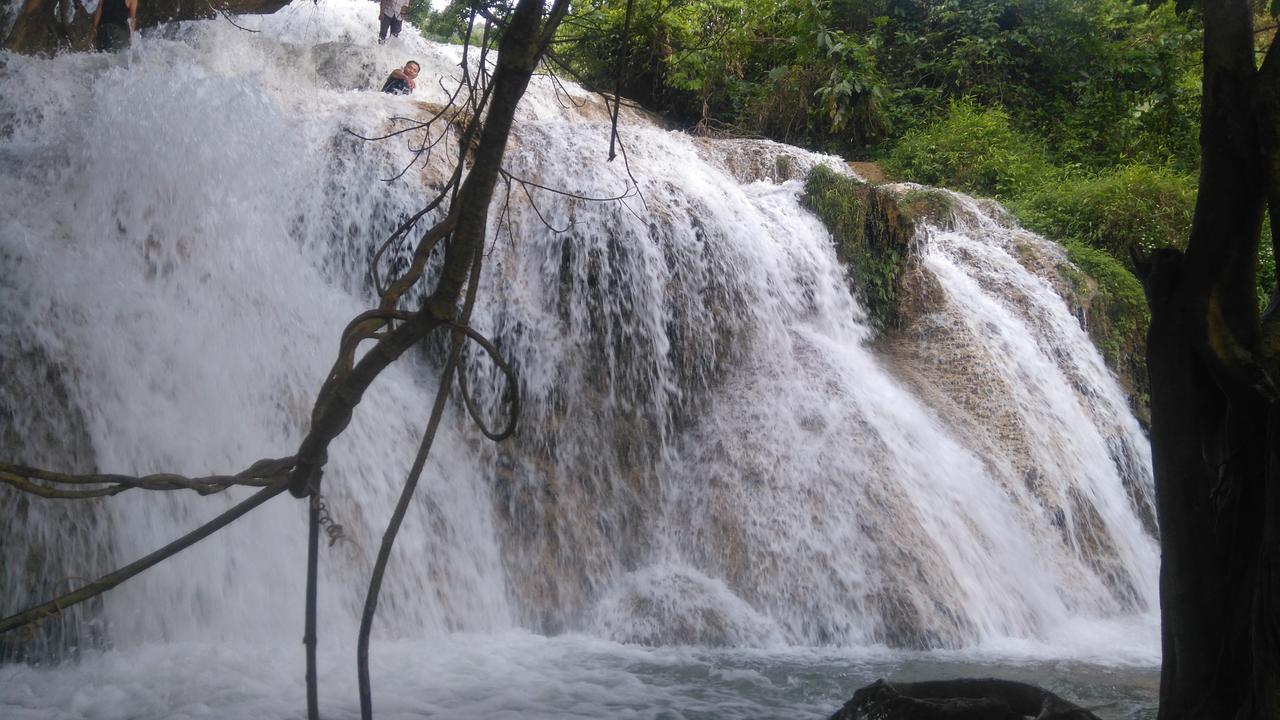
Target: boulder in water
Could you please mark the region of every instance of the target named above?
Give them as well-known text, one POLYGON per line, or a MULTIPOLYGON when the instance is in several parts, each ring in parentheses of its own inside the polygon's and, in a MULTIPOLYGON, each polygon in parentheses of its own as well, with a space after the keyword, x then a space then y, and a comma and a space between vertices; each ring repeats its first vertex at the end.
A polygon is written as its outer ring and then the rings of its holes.
POLYGON ((828 720, 1022 720, 1029 717, 1038 720, 1099 720, 1093 713, 1039 687, 1019 682, 994 679, 963 679, 891 684, 882 679, 855 692, 853 698, 828 720))

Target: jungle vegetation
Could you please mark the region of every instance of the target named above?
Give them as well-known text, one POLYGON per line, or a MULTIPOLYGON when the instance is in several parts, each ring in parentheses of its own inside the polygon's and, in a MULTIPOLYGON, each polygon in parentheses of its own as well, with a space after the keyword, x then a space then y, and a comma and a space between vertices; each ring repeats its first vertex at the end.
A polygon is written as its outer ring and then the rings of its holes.
MULTIPOLYGON (((1132 252, 1183 246, 1190 230, 1198 174, 1203 25, 1201 9, 1173 2, 1112 0, 591 0, 574 4, 550 56, 588 86, 620 93, 667 117, 675 125, 713 134, 764 137, 854 159, 879 160, 891 178, 936 185, 1003 200, 1025 225, 1067 245, 1097 264, 1100 250, 1129 272, 1132 252)), ((425 3, 414 12, 420 28, 439 39, 460 39, 468 2, 457 0, 434 12, 425 3)), ((1268 46, 1276 30, 1268 0, 1252 0, 1258 52, 1268 46)), ((1261 243, 1258 301, 1264 307, 1276 273, 1269 242, 1261 243)), ((1128 282, 1119 304, 1142 306, 1135 282, 1128 282)))

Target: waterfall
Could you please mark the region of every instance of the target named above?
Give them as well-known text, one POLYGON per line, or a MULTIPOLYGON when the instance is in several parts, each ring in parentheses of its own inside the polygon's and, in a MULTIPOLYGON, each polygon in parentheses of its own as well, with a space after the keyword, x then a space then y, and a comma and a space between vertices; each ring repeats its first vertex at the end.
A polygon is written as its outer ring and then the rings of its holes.
MULTIPOLYGON (((888 340, 875 336, 823 226, 798 200, 808 168, 840 160, 766 142, 701 140, 664 129, 637 111, 624 113, 625 159, 607 163, 608 118, 601 101, 579 87, 537 77, 522 105, 505 165, 513 176, 574 195, 515 184, 496 201, 474 326, 493 339, 518 372, 523 411, 516 438, 487 443, 456 406, 448 414, 391 563, 374 634, 395 658, 414 654, 397 643, 429 639, 464 653, 518 633, 579 637, 589 657, 599 641, 663 647, 974 649, 1032 643, 1037 657, 1073 656, 1073 638, 1130 623, 1141 627, 1130 655, 1152 656, 1157 563, 1146 438, 1047 268, 1067 262, 1059 250, 978 203, 957 195, 950 219, 919 228, 920 269, 936 287, 935 306, 911 328, 888 340), (634 176, 640 191, 618 200, 634 176)), ((377 47, 374 4, 325 0, 242 21, 255 35, 219 19, 160 28, 123 55, 0 56, 0 445, 4 458, 70 471, 228 473, 296 449, 345 322, 373 304, 368 262, 381 239, 432 195, 452 159, 441 150, 411 166, 416 135, 363 142, 424 111, 417 102, 441 103, 461 55, 413 34, 377 47), (384 75, 412 57, 424 67, 418 94, 403 99, 374 92, 384 75)), ((278 498, 226 530, 53 624, 62 635, 28 651, 54 656, 58 647, 110 648, 138 662, 170 663, 186 642, 221 647, 295 646, 301 632, 306 506, 278 498)), ((424 426, 436 385, 438 355, 429 347, 384 372, 328 455, 325 501, 348 538, 322 551, 322 642, 350 648, 373 555, 424 426)), ((154 550, 247 495, 131 492, 75 506, 22 498, 0 486, 0 509, 16 520, 3 536, 4 614, 154 550)), ((469 353, 464 368, 483 408, 498 407, 504 381, 485 356, 469 353)))

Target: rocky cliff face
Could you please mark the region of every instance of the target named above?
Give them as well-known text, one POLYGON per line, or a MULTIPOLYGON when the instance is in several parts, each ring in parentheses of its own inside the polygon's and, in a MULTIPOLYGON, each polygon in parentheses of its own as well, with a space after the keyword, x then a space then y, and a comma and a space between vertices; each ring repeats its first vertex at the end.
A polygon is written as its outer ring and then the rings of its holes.
MULTIPOLYGON (((105 498, 83 501, 51 500, 34 497, 0 483, 0 555, 0 583, 6 588, 0 614, 6 615, 77 588, 112 568, 110 521, 104 509, 105 498)), ((92 447, 82 417, 63 378, 71 366, 66 362, 56 362, 38 348, 0 355, 0 435, 0 458, 18 464, 52 468, 71 473, 95 473, 92 447)), ((57 659, 77 650, 99 646, 107 640, 100 599, 52 615, 25 632, 13 632, 0 638, 0 662, 16 659, 57 659)))
MULTIPOLYGON (((1115 341, 1105 316, 1090 318, 1087 309, 1096 301, 1097 283, 1058 246, 1017 227, 1001 208, 942 191, 903 185, 873 186, 819 167, 806 181, 806 202, 831 229, 838 253, 847 266, 851 289, 860 295, 880 328, 874 344, 895 374, 913 388, 955 432, 962 434, 988 463, 988 470, 1008 486, 1021 485, 1068 546, 1078 548, 1120 604, 1132 607, 1138 596, 1124 570, 1114 540, 1105 529, 1096 499, 1049 477, 1055 473, 1041 451, 1045 439, 1026 418, 1026 405, 1017 400, 1023 383, 1038 383, 1039 379, 994 372, 991 340, 995 328, 973 324, 971 309, 940 285, 938 253, 969 267, 981 289, 1001 298, 1024 323, 1047 328, 1053 324, 1038 297, 1047 291, 1065 299, 1078 321, 1100 347, 1115 341), (1000 257, 963 242, 951 244, 946 235, 993 238, 1000 257), (1019 266, 1028 275, 1022 281, 1008 273, 1019 266)), ((1157 533, 1152 497, 1134 440, 1117 426, 1105 435, 1105 445, 1095 450, 1121 477, 1130 502, 1150 535, 1157 533)), ((1127 355, 1107 356, 1113 372, 1134 405, 1141 407, 1146 398, 1134 398, 1134 387, 1141 387, 1146 374, 1135 377, 1127 355)), ((1070 376, 1073 391, 1087 398, 1098 392, 1088 370, 1071 368, 1064 352, 1057 359, 1070 376)), ((1095 413, 1094 421, 1110 423, 1095 413)))
MULTIPOLYGON (((849 283, 879 324, 881 345, 889 351, 920 330, 915 322, 941 309, 942 298, 935 278, 920 266, 920 238, 932 231, 955 229, 960 210, 958 196, 940 189, 866 182, 819 167, 806 178, 805 202, 831 230, 840 259, 849 267, 849 283)), ((1149 416, 1145 359, 1146 305, 1135 305, 1113 274, 1126 271, 1115 263, 1102 264, 1079 248, 1066 248, 1019 231, 1009 247, 1012 255, 1029 271, 1049 283, 1066 302, 1090 336, 1127 395, 1136 417, 1145 425, 1149 416)), ((981 211, 999 219, 1011 231, 1018 230, 1015 221, 994 202, 983 202, 981 211)), ((1136 286, 1136 278, 1128 277, 1129 284, 1136 286)))

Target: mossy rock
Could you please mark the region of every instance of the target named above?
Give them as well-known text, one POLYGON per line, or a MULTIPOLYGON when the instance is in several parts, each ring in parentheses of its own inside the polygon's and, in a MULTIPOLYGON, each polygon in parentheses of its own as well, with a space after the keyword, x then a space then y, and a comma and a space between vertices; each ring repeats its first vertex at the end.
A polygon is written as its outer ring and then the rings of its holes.
POLYGON ((1087 331, 1109 367, 1119 380, 1131 399, 1131 409, 1143 425, 1149 424, 1149 384, 1146 365, 1146 339, 1150 316, 1141 285, 1132 272, 1108 253, 1080 242, 1069 241, 1063 244, 1071 264, 1059 266, 1059 272, 1074 291, 1074 303, 1087 331))
POLYGON ((951 194, 943 190, 931 188, 914 188, 901 195, 898 201, 904 212, 916 219, 926 219, 939 228, 950 230, 954 228, 954 217, 955 199, 951 194))
POLYGON ((820 165, 813 168, 806 180, 802 202, 817 215, 831 233, 835 242, 837 257, 848 267, 848 279, 867 310, 874 325, 881 331, 902 328, 912 317, 900 302, 904 295, 923 296, 928 294, 912 292, 906 287, 918 258, 914 248, 917 215, 904 208, 894 191, 878 188, 820 165))
MULTIPOLYGON (((0 484, 0 548, 0 580, 7 588, 0 602, 0 614, 9 616, 83 584, 82 579, 97 577, 112 569, 111 522, 105 498, 58 501, 38 498, 0 484)), ((67 379, 74 371, 63 362, 40 349, 13 349, 0 346, 0 459, 18 464, 83 474, 97 472, 87 421, 78 407, 67 379)), ((104 647, 109 643, 101 596, 51 615, 24 631, 17 631, 0 636, 0 662, 54 662, 75 657, 79 651, 104 647)))

